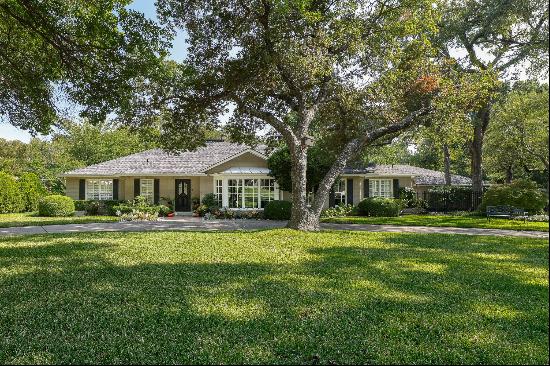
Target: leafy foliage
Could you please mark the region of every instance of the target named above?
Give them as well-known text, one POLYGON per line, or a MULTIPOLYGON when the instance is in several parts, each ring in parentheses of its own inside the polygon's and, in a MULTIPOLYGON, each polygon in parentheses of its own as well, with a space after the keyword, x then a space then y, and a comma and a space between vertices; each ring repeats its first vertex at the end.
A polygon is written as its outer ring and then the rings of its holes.
POLYGON ((348 205, 340 205, 333 207, 328 208, 322 211, 321 216, 321 217, 325 218, 336 217, 342 217, 350 215, 354 212, 354 206, 350 204, 346 204, 348 205))
POLYGON ((32 173, 23 173, 18 180, 18 184, 21 195, 23 206, 23 210, 29 212, 36 211, 38 207, 39 200, 48 193, 43 184, 36 174, 32 173))
POLYGON ((51 196, 46 196, 40 199, 38 206, 38 212, 39 216, 54 217, 70 216, 74 215, 75 210, 75 206, 73 201, 70 197, 59 195, 49 195, 51 196))
POLYGON ((271 201, 267 203, 264 209, 264 218, 271 220, 287 220, 291 218, 291 213, 292 203, 288 201, 280 200, 274 200, 276 201, 271 201))
POLYGON ((519 82, 515 84, 513 90, 494 107, 492 117, 492 123, 487 132, 484 150, 487 169, 497 181, 509 181, 516 177, 529 177, 529 172, 533 170, 544 171, 548 174, 549 126, 549 93, 547 85, 540 85, 536 82, 519 82))
POLYGON ((357 206, 358 210, 358 214, 363 216, 382 217, 397 217, 403 207, 403 202, 398 199, 383 198, 377 197, 375 198, 367 198, 361 201, 357 206))
POLYGON ((13 213, 23 211, 24 205, 19 187, 15 178, 7 173, 0 171, 0 213, 13 213))
POLYGON ((14 125, 37 132, 46 133, 60 120, 59 100, 83 106, 82 113, 97 121, 104 120, 108 113, 123 111, 133 97, 135 83, 153 75, 168 45, 165 40, 166 34, 152 21, 145 18, 143 14, 126 8, 128 0, 102 0, 91 2, 84 0, 66 1, 48 0, 37 2, 8 0, 0 2, 0 69, 2 73, 0 80, 0 115, 14 125))
POLYGON ((537 186, 534 182, 523 180, 517 180, 509 184, 491 186, 484 195, 479 210, 485 212, 487 206, 506 205, 525 209, 531 214, 537 214, 542 212, 547 203, 548 198, 537 186))
MULTIPOLYGON (((267 161, 267 165, 270 171, 270 175, 274 177, 281 189, 288 192, 292 192, 292 178, 290 169, 291 163, 291 154, 288 147, 283 147, 274 151, 269 157, 267 161)), ((332 165, 332 160, 329 153, 318 147, 313 147, 309 149, 307 160, 307 187, 308 191, 314 190, 319 184, 332 165)))

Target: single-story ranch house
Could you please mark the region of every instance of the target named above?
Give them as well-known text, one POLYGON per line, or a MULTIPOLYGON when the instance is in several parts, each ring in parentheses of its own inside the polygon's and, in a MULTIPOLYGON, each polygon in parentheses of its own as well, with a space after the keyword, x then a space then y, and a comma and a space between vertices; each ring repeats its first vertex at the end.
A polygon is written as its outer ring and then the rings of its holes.
MULTIPOLYGON (((291 200, 290 192, 280 191, 267 166, 267 157, 264 146, 250 147, 245 145, 221 141, 208 141, 205 146, 194 151, 172 154, 159 149, 150 150, 67 172, 62 175, 65 179, 67 195, 76 200, 130 200, 139 195, 146 197, 151 202, 157 202, 161 199, 171 199, 174 203, 174 210, 178 212, 191 212, 193 198, 201 198, 208 193, 214 193, 219 205, 231 209, 263 209, 266 203, 272 200, 291 200)), ((331 206, 349 203, 356 204, 365 197, 395 197, 399 187, 412 187, 419 194, 431 187, 444 184, 444 174, 440 172, 407 165, 376 165, 356 168, 347 168, 335 186, 326 205, 331 206)), ((470 178, 452 175, 452 185, 471 185, 470 178)))

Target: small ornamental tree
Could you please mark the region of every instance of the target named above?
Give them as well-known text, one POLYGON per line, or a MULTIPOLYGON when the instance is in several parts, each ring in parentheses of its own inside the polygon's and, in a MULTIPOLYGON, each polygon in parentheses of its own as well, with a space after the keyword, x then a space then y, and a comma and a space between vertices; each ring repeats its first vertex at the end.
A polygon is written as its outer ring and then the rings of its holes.
POLYGON ((19 188, 16 179, 12 176, 4 172, 0 172, 0 213, 12 213, 19 212, 23 209, 23 204, 19 188))
POLYGON ((23 210, 28 212, 32 211, 36 211, 38 207, 38 203, 41 198, 47 194, 47 191, 37 175, 33 173, 23 173, 19 178, 17 182, 21 196, 22 202, 22 206, 23 210))
POLYGON ((292 212, 289 227, 302 230, 318 230, 320 215, 330 189, 347 164, 368 146, 381 139, 386 139, 423 122, 426 115, 430 113, 432 101, 439 93, 440 76, 429 39, 436 28, 437 10, 430 1, 420 0, 373 2, 346 0, 339 1, 285 0, 220 1, 216 0, 158 0, 157 5, 160 18, 168 27, 184 27, 189 37, 187 67, 173 67, 164 88, 153 85, 154 97, 142 99, 159 102, 157 108, 148 108, 145 112, 157 114, 143 120, 162 121, 163 142, 168 149, 183 150, 197 147, 204 143, 206 132, 221 125, 219 117, 231 110, 226 129, 233 140, 250 142, 257 131, 267 130, 280 136, 289 150, 292 187, 292 212), (331 166, 319 182, 311 208, 307 203, 307 186, 308 156, 312 144, 324 149, 331 166))

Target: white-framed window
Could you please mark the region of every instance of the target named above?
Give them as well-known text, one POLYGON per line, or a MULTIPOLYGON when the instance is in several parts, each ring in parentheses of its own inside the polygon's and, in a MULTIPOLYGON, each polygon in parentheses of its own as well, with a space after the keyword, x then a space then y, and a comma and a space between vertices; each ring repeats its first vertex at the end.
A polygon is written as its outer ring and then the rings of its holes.
POLYGON ((86 196, 85 194, 87 200, 113 200, 113 180, 107 179, 87 179, 86 182, 86 196))
POLYGON ((275 200, 275 180, 273 179, 261 179, 260 182, 260 208, 264 208, 268 202, 275 200))
POLYGON ((228 208, 243 208, 242 193, 242 179, 227 179, 228 189, 228 208))
POLYGON ((378 197, 393 198, 393 184, 392 179, 369 179, 369 197, 378 197))
POLYGON ((154 200, 154 179, 140 179, 140 196, 144 197, 148 203, 153 204, 154 200))
POLYGON ((268 202, 278 199, 278 187, 274 179, 258 177, 259 178, 243 177, 232 177, 228 178, 214 178, 214 192, 216 199, 219 203, 220 207, 227 207, 233 209, 263 209, 268 202))
POLYGON ((347 195, 347 184, 346 179, 340 179, 335 185, 334 189, 335 205, 335 206, 339 206, 346 205, 347 195))
POLYGON ((223 205, 223 181, 220 179, 216 179, 215 182, 215 192, 214 192, 216 200, 218 207, 222 207, 223 205))

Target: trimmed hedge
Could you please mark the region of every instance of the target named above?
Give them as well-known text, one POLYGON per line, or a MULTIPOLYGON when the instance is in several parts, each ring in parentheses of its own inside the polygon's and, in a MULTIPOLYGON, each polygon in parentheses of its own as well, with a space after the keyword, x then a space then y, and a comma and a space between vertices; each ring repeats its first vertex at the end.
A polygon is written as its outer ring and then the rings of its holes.
POLYGON ((87 215, 101 215, 116 216, 116 206, 123 204, 126 201, 116 200, 107 200, 103 201, 95 200, 75 200, 74 202, 76 211, 85 211, 87 215))
POLYGON ((530 213, 528 214, 537 214, 543 211, 547 201, 547 197, 537 186, 535 182, 524 180, 515 180, 511 184, 495 185, 490 187, 484 194, 482 202, 479 209, 482 213, 486 213, 486 207, 489 206, 506 205, 524 209, 530 213))
POLYGON ((358 203, 358 212, 360 216, 385 217, 398 217, 403 206, 403 202, 397 199, 383 198, 367 198, 358 203))
POLYGON ((59 195, 50 195, 42 198, 39 202, 38 206, 39 216, 55 217, 66 216, 72 216, 75 210, 75 206, 73 201, 70 197, 59 195))
POLYGON ((292 203, 288 201, 278 200, 274 200, 276 201, 271 201, 267 203, 264 209, 264 218, 274 220, 289 220, 291 216, 292 203))
POLYGON ((24 204, 22 198, 19 185, 14 177, 4 172, 0 172, 0 213, 11 213, 20 212, 24 209, 24 204))
POLYGON ((19 187, 21 195, 22 201, 23 210, 28 212, 35 211, 38 209, 39 200, 43 197, 47 195, 47 191, 43 184, 37 175, 33 173, 24 173, 19 177, 18 182, 19 187))

